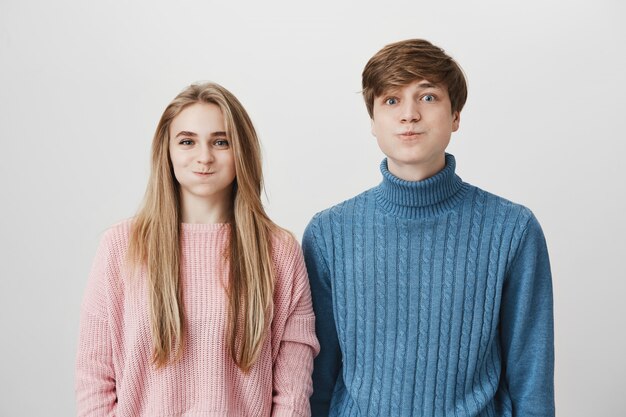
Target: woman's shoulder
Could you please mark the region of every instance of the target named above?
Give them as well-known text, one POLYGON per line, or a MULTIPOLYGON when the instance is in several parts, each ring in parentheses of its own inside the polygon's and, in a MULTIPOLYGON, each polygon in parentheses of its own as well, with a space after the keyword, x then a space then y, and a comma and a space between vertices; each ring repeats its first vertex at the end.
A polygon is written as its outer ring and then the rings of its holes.
POLYGON ((135 219, 133 218, 124 219, 110 226, 102 233, 103 239, 112 240, 127 239, 130 234, 133 224, 135 219))
POLYGON ((306 276, 303 253, 300 244, 292 233, 284 229, 280 229, 272 233, 272 255, 273 261, 277 275, 277 283, 286 280, 291 282, 298 276, 302 275, 306 276))
POLYGON ((105 304, 111 301, 111 297, 119 297, 123 290, 123 277, 126 270, 125 263, 131 226, 132 226, 132 219, 128 219, 117 223, 107 228, 101 235, 100 243, 92 265, 84 302, 87 309, 98 314, 103 314, 105 304))
POLYGON ((127 250, 134 218, 129 218, 116 223, 105 229, 102 235, 100 243, 100 251, 106 251, 108 255, 119 256, 125 253, 127 250))
POLYGON ((301 252, 301 248, 299 243, 293 234, 289 231, 285 229, 281 228, 277 228, 272 232, 271 237, 272 251, 274 255, 280 254, 293 256, 297 256, 301 252))

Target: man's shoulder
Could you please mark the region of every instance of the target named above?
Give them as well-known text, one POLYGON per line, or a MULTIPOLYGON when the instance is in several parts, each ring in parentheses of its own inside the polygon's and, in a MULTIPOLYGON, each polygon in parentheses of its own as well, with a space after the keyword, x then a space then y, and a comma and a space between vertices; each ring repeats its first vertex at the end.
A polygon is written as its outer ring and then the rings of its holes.
POLYGON ((337 234, 341 234, 348 219, 352 218, 355 208, 362 205, 373 204, 373 187, 350 198, 316 213, 309 222, 304 232, 302 240, 302 246, 306 260, 307 255, 315 252, 320 257, 325 257, 320 253, 324 253, 330 243, 337 234))
POLYGON ((373 187, 332 206, 318 212, 314 215, 309 223, 309 225, 332 221, 338 221, 342 216, 344 214, 352 211, 355 206, 369 204, 373 203, 374 196, 373 192, 376 187, 373 187))
POLYGON ((471 184, 468 184, 474 192, 472 203, 475 207, 482 206, 486 213, 493 213, 494 216, 504 216, 510 221, 514 221, 523 228, 534 216, 533 212, 526 206, 520 203, 511 200, 507 198, 471 184), (495 207, 495 211, 490 209, 495 207))

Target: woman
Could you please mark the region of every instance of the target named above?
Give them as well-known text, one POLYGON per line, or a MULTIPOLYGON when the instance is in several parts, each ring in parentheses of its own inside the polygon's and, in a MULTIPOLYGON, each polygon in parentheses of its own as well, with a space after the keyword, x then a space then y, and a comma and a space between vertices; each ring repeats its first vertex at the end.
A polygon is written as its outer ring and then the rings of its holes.
POLYGON ((300 248, 295 239, 268 219, 261 202, 262 174, 259 143, 252 124, 244 108, 230 92, 215 83, 190 85, 167 106, 157 127, 152 146, 152 167, 144 203, 136 218, 115 225, 106 232, 97 252, 82 307, 76 374, 77 408, 80 416, 273 416, 309 415, 312 362, 319 349, 314 330, 314 322, 307 276, 300 248))

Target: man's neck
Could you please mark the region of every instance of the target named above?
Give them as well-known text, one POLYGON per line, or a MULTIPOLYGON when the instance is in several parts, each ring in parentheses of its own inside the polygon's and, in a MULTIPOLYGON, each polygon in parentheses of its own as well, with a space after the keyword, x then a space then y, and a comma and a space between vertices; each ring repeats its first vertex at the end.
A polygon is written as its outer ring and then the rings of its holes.
POLYGON ((395 176, 406 181, 412 181, 410 182, 421 181, 435 175, 445 168, 445 153, 431 161, 424 161, 423 163, 415 164, 403 164, 388 158, 388 170, 395 176))

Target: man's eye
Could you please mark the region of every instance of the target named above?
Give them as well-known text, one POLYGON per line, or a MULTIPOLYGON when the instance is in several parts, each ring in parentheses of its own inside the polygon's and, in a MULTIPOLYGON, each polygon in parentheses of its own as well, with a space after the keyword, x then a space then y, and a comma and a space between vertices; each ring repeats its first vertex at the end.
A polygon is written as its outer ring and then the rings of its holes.
POLYGON ((435 96, 431 94, 426 94, 428 95, 423 96, 422 100, 426 102, 431 102, 435 101, 435 96))
POLYGON ((393 105, 397 104, 397 99, 392 97, 391 98, 387 98, 385 101, 385 104, 389 105, 393 105))

